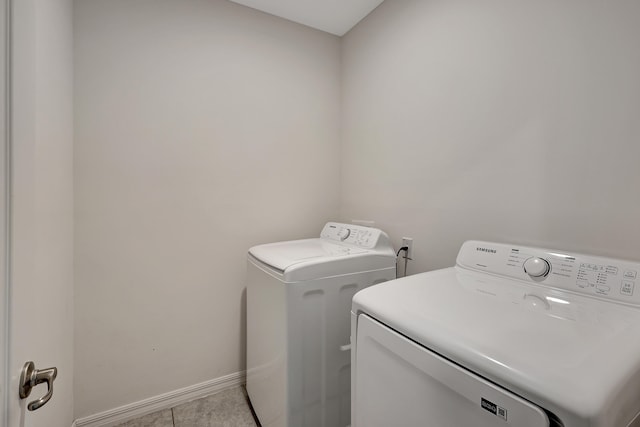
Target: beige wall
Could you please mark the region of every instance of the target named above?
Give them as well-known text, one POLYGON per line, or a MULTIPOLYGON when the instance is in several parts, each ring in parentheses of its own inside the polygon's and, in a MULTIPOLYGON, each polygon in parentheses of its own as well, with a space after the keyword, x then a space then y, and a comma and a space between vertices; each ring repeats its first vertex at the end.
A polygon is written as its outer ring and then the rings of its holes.
POLYGON ((226 1, 199 0, 75 1, 75 97, 76 133, 75 145, 76 237, 76 417, 82 417, 245 369, 244 291, 246 250, 257 243, 315 236, 326 221, 338 215, 339 173, 339 39, 226 1))
POLYGON ((632 1, 538 1, 532 2, 449 0, 388 0, 342 39, 343 108, 341 218, 371 218, 399 244, 402 236, 414 237, 415 260, 409 268, 410 273, 453 265, 460 243, 471 238, 537 245, 640 260, 640 192, 640 54, 640 3, 632 1))
POLYGON ((225 1, 207 0, 84 0, 75 2, 76 140, 75 150, 76 238, 76 417, 82 417, 244 369, 244 260, 247 247, 261 242, 314 236, 327 219, 373 219, 398 245, 402 236, 415 237, 415 258, 410 273, 453 265, 459 245, 466 239, 487 239, 639 259, 640 160, 640 49, 640 4, 630 1, 508 2, 504 1, 422 0, 388 0, 341 40, 225 1))
POLYGON ((72 5, 71 0, 19 0, 12 3, 12 81, 11 119, 12 129, 11 225, 10 362, 9 425, 27 427, 70 426, 73 420, 73 340, 74 336, 73 299, 73 140, 72 5), (34 412, 26 411, 26 403, 38 399, 46 393, 46 385, 38 386, 28 399, 20 401, 17 393, 20 371, 24 363, 33 360, 37 369, 57 366, 58 374, 54 388, 55 392, 49 404, 34 412))

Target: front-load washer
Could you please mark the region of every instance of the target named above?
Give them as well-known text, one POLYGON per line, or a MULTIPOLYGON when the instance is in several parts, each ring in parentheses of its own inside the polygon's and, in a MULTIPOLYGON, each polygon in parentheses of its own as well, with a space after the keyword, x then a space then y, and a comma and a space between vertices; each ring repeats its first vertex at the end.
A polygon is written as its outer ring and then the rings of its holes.
POLYGON ((640 425, 640 292, 635 289, 640 271, 640 263, 513 245, 468 241, 460 249, 455 267, 414 275, 361 291, 353 298, 352 323, 353 427, 424 426, 486 427, 509 426, 619 427, 640 425))
POLYGON ((318 238, 259 245, 251 248, 248 255, 247 300, 247 391, 254 410, 263 427, 296 426, 315 427, 343 427, 350 424, 350 313, 352 297, 358 290, 396 278, 396 255, 387 235, 379 229, 331 222, 326 224, 318 238))

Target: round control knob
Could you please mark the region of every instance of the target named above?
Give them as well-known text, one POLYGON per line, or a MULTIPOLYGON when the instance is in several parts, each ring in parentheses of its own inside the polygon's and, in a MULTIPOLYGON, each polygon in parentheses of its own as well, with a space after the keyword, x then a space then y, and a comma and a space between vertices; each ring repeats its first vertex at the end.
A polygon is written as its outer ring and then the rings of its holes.
POLYGON ((342 242, 343 241, 346 240, 349 236, 351 232, 351 230, 347 228, 343 228, 339 230, 338 235, 338 236, 342 242))
POLYGON ((549 273, 550 269, 550 265, 548 261, 542 258, 535 257, 531 257, 524 262, 524 270, 529 276, 534 277, 544 277, 549 273))

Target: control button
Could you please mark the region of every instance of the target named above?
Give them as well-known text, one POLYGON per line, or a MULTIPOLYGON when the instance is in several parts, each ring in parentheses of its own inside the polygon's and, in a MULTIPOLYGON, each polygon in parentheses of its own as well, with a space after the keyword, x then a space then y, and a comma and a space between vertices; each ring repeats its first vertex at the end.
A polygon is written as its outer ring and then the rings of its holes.
POLYGON ((550 265, 548 261, 542 258, 535 257, 531 257, 524 262, 524 270, 529 276, 534 277, 544 277, 549 273, 550 269, 550 265))
POLYGON ((610 287, 605 285, 598 284, 596 287, 596 292, 600 294, 608 294, 610 290, 610 287))
POLYGON ((346 240, 349 236, 351 232, 351 230, 347 228, 343 228, 338 231, 338 236, 342 242, 343 241, 346 240))
POLYGON ((634 282, 630 281, 622 281, 620 292, 623 295, 631 296, 633 295, 634 287, 634 282))
POLYGON ((636 279, 637 273, 636 271, 631 270, 627 270, 626 272, 625 270, 624 277, 626 279, 636 279))

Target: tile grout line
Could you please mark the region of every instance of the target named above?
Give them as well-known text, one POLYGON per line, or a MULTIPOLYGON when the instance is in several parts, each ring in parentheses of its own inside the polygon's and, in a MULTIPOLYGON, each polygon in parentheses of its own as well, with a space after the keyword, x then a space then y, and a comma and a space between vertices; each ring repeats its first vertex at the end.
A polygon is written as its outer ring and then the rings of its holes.
POLYGON ((159 417, 162 418, 163 425, 167 426, 176 427, 179 425, 189 424, 192 420, 190 414, 184 415, 180 424, 176 423, 176 416, 175 411, 178 407, 191 406, 200 402, 205 404, 204 408, 201 408, 195 412, 204 412, 200 414, 195 414, 198 419, 206 420, 212 416, 215 418, 230 419, 236 419, 239 412, 248 412, 249 420, 244 420, 245 415, 240 415, 243 419, 243 427, 260 427, 260 424, 254 411, 244 387, 238 387, 240 394, 240 400, 238 400, 234 387, 226 391, 217 393, 169 408, 151 413, 115 426, 116 427, 150 426, 148 417, 152 417, 156 426, 159 417), (171 424, 166 424, 165 411, 170 409, 172 420, 171 424), (229 403, 229 399, 233 400, 234 405, 222 404, 223 402, 229 403))

